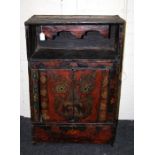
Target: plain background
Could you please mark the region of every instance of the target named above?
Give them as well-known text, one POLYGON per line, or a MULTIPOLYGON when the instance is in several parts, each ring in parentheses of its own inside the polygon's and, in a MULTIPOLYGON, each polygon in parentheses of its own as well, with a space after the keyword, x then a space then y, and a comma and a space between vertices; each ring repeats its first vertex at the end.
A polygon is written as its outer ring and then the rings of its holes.
POLYGON ((134 110, 133 106, 134 102, 133 81, 133 37, 134 39, 133 32, 133 0, 32 0, 21 0, 21 13, 20 28, 21 46, 20 50, 21 54, 21 88, 20 115, 27 117, 30 117, 29 95, 28 78, 28 72, 26 52, 26 48, 25 31, 24 22, 34 14, 46 14, 70 15, 68 14, 75 15, 79 14, 88 15, 119 15, 127 21, 126 29, 126 33, 124 53, 123 71, 122 84, 121 98, 120 105, 119 119, 125 119, 134 120, 134 110))

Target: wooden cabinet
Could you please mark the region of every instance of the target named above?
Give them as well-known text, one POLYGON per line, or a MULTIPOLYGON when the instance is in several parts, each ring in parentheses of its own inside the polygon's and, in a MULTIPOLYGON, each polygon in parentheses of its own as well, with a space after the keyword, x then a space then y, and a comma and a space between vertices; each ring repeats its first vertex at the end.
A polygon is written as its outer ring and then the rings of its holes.
POLYGON ((125 24, 124 20, 117 16, 32 16, 29 20, 25 22, 26 30, 27 52, 29 75, 30 97, 32 128, 32 134, 33 142, 74 142, 107 143, 113 143, 116 131, 118 116, 122 63, 123 52, 124 30, 125 24))

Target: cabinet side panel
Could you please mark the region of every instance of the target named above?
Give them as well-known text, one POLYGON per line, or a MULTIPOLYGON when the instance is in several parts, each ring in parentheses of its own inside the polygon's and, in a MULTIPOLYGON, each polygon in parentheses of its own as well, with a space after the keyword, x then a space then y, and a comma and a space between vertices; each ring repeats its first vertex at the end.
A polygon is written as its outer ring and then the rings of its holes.
POLYGON ((39 97, 39 79, 38 70, 29 69, 29 79, 30 99, 31 115, 31 120, 35 122, 39 122, 40 120, 40 112, 39 97))
POLYGON ((26 26, 25 27, 26 35, 26 39, 27 53, 27 59, 29 60, 32 55, 35 51, 35 49, 37 45, 35 44, 37 44, 37 40, 35 39, 37 39, 36 32, 36 27, 34 24, 33 26, 28 25, 26 26))
POLYGON ((115 114, 119 112, 118 111, 117 107, 119 107, 118 93, 119 87, 119 65, 120 64, 114 63, 114 67, 113 68, 110 72, 109 86, 109 90, 107 91, 109 91, 108 104, 107 113, 108 111, 108 120, 111 121, 117 121, 118 117, 118 116, 115 114))

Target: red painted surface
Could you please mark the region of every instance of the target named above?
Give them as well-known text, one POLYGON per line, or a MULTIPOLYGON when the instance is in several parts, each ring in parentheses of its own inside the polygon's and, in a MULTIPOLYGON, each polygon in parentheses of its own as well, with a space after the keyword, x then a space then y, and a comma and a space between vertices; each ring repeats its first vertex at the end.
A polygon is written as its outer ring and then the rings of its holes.
POLYGON ((101 126, 86 123, 104 123, 108 121, 114 122, 116 118, 117 92, 118 86, 117 72, 112 76, 110 76, 110 70, 113 69, 113 63, 108 60, 104 61, 98 60, 76 60, 72 61, 68 60, 54 60, 52 61, 41 61, 31 62, 31 66, 33 69, 37 69, 40 76, 39 80, 40 86, 40 101, 42 106, 41 111, 41 117, 43 118, 43 122, 50 123, 60 123, 60 125, 53 124, 51 127, 48 123, 45 128, 45 126, 33 126, 33 140, 36 142, 77 142, 84 143, 86 142, 103 144, 112 142, 114 136, 113 131, 116 129, 111 125, 106 125, 102 124, 101 126), (62 123, 70 123, 68 122, 83 123, 84 129, 76 128, 76 125, 69 125, 63 126, 62 123), (108 110, 109 104, 113 110, 116 110, 109 113, 108 110), (79 63, 87 67, 79 68, 78 66, 79 63), (48 104, 47 106, 43 106, 42 103, 47 102, 48 104), (42 67, 44 68, 42 71, 42 67), (61 87, 63 88, 61 91, 61 87))
POLYGON ((86 69, 82 70, 78 69, 80 70, 75 71, 75 76, 74 74, 75 80, 75 94, 74 107, 75 105, 74 115, 79 118, 79 122, 95 122, 97 121, 98 111, 100 103, 100 99, 102 83, 102 70, 94 70, 86 69), (88 89, 88 92, 87 90, 85 91, 84 89, 88 89), (78 108, 79 106, 79 110, 78 108))
MULTIPOLYGON (((81 122, 94 122, 98 121, 101 122, 106 121, 107 110, 108 88, 108 84, 106 80, 108 80, 108 70, 103 70, 99 69, 95 70, 89 69, 79 69, 75 70, 63 69, 49 69, 43 72, 40 71, 41 77, 45 76, 47 79, 46 85, 40 84, 40 92, 42 109, 43 121, 62 122, 66 122, 71 120, 81 122), (48 103, 47 107, 43 106, 46 101, 48 103), (43 94, 45 90, 48 94, 43 94)), ((42 83, 42 79, 41 78, 40 83, 42 83)))
POLYGON ((73 87, 72 80, 72 71, 70 70, 47 70, 48 84, 47 91, 48 89, 48 97, 49 101, 48 106, 49 104, 48 114, 50 118, 49 120, 51 121, 58 122, 64 122, 73 117, 73 102, 72 91, 73 87), (64 90, 61 90, 62 89, 64 90))
POLYGON ((48 130, 46 126, 46 130, 44 127, 45 126, 35 126, 33 132, 34 132, 33 136, 34 135, 33 139, 34 141, 55 142, 74 142, 79 143, 77 142, 83 143, 88 142, 101 144, 110 142, 113 137, 112 130, 112 126, 108 125, 103 125, 105 126, 99 125, 101 126, 93 125, 85 125, 86 129, 81 131, 77 129, 75 129, 65 130, 65 127, 61 126, 61 129, 59 125, 54 125, 52 126, 48 126, 48 130))
POLYGON ((71 121, 85 123, 112 121, 114 120, 115 114, 113 113, 107 113, 107 105, 110 104, 115 108, 117 101, 117 79, 110 78, 109 75, 110 68, 106 68, 112 66, 112 62, 102 61, 97 61, 96 63, 92 61, 84 61, 80 62, 89 66, 82 69, 77 67, 78 61, 73 62, 67 61, 65 62, 56 60, 54 61, 44 61, 40 64, 44 65, 46 70, 40 70, 39 67, 40 63, 36 62, 31 64, 34 68, 39 69, 38 71, 40 76, 39 83, 40 93, 41 115, 43 121, 50 122, 69 122, 71 121), (62 69, 61 66, 63 62, 63 68, 65 65, 73 67, 75 69, 62 69), (99 68, 93 69, 93 67, 100 67, 100 65, 105 66, 104 70, 99 68), (112 93, 110 97, 110 100, 108 100, 109 96, 109 89, 112 93), (59 90, 62 86, 64 90, 59 90), (88 89, 88 92, 84 90, 85 88, 88 89), (53 68, 60 67, 57 69, 53 68))

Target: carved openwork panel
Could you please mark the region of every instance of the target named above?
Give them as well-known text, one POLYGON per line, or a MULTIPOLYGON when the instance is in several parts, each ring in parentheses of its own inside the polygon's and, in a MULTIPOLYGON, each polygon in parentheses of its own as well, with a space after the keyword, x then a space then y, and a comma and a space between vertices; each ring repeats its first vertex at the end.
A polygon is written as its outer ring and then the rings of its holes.
POLYGON ((91 31, 98 31, 103 37, 108 38, 109 36, 109 26, 107 25, 83 25, 85 26, 81 25, 68 25, 67 27, 65 26, 59 25, 51 26, 47 25, 49 26, 41 26, 41 29, 44 33, 47 38, 51 38, 51 40, 54 36, 58 35, 59 32, 68 31, 66 32, 71 32, 71 34, 75 36, 75 37, 80 39, 81 38, 84 36, 86 32, 91 31))

